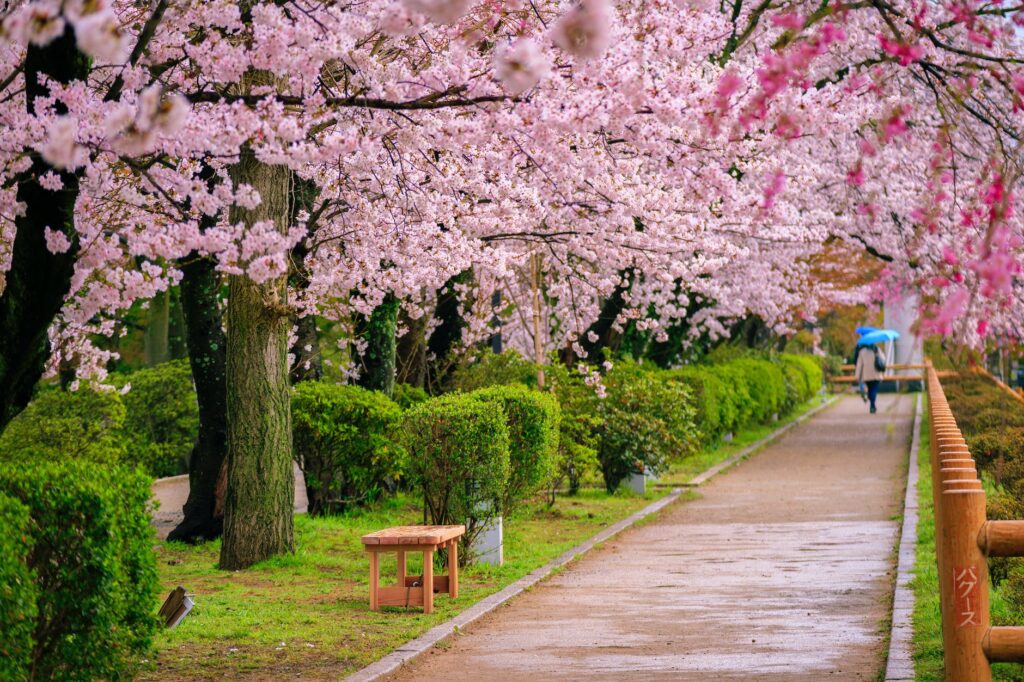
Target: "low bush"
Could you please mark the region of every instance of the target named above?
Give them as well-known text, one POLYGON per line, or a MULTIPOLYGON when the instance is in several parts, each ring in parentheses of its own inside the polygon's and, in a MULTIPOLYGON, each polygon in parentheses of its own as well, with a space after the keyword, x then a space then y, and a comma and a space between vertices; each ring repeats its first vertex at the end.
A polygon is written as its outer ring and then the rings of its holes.
POLYGON ((353 505, 364 504, 378 498, 402 476, 404 452, 392 437, 401 419, 401 408, 382 393, 350 385, 343 385, 325 381, 300 382, 294 389, 292 402, 293 454, 304 474, 310 513, 316 515, 339 513, 353 505))
POLYGON ((721 380, 725 388, 720 408, 720 418, 722 432, 736 432, 752 421, 755 409, 754 401, 745 375, 741 369, 731 364, 710 365, 707 370, 721 380))
POLYGON ((500 501, 500 508, 503 514, 512 515, 521 501, 538 490, 543 483, 552 477, 556 463, 561 415, 557 400, 550 394, 531 390, 523 386, 511 385, 507 386, 494 386, 477 390, 468 395, 476 399, 497 404, 505 413, 510 441, 510 473, 500 501))
POLYGON ((129 679, 137 657, 147 651, 156 628, 157 579, 153 549, 155 540, 148 511, 151 480, 139 471, 78 461, 54 463, 41 462, 30 467, 10 464, 0 465, 0 492, 18 500, 28 510, 27 543, 30 547, 27 565, 38 587, 30 658, 31 680, 129 679))
POLYGON ((423 388, 401 383, 396 383, 394 387, 392 399, 398 406, 404 410, 429 399, 429 395, 423 388))
POLYGON ((581 375, 558 363, 545 368, 546 382, 545 389, 555 396, 560 407, 558 449, 555 467, 547 486, 549 504, 553 504, 557 490, 566 484, 570 495, 577 494, 584 480, 597 472, 599 467, 597 455, 598 433, 602 422, 597 412, 598 399, 593 388, 586 385, 581 375))
POLYGON ((1005 466, 1005 462, 1024 459, 1024 428, 1019 427, 1005 429, 997 428, 965 436, 970 453, 975 459, 979 467, 987 470, 991 470, 997 481, 1005 480, 1006 476, 1000 474, 1000 468, 1005 466))
POLYGON ((12 420, 0 436, 0 459, 16 462, 37 461, 82 460, 111 464, 121 461, 126 453, 123 429, 127 412, 120 396, 116 391, 95 391, 84 387, 76 391, 64 391, 57 388, 48 388, 41 391, 25 410, 12 420))
POLYGON ((773 363, 767 360, 751 358, 741 358, 727 364, 741 372, 747 382, 753 406, 752 416, 754 421, 765 422, 785 409, 787 398, 786 382, 781 369, 773 363))
POLYGON ((139 464, 153 477, 170 476, 187 472, 190 454, 198 436, 199 417, 197 401, 190 367, 187 360, 177 360, 134 372, 124 378, 131 388, 122 397, 126 410, 124 429, 127 461, 139 464))
POLYGON ((632 473, 648 472, 657 475, 665 470, 671 458, 691 453, 695 450, 697 439, 693 419, 694 409, 690 406, 688 389, 678 381, 665 380, 656 372, 646 370, 632 363, 621 363, 605 376, 606 397, 598 402, 598 413, 602 421, 599 431, 598 456, 607 491, 612 492, 632 473))
POLYGON ((807 355, 781 354, 778 359, 780 367, 783 371, 786 381, 788 409, 808 400, 816 394, 821 387, 823 379, 823 373, 820 362, 815 358, 807 355))
POLYGON ((535 387, 537 383, 537 365, 524 358, 513 349, 500 353, 494 353, 488 350, 468 357, 453 373, 451 386, 455 391, 469 392, 482 388, 495 385, 522 384, 528 386, 535 387))
POLYGON ((0 492, 0 526, 3 530, 0 534, 0 680, 28 680, 32 649, 32 636, 36 624, 38 592, 33 573, 28 564, 31 547, 29 509, 14 498, 0 492))
POLYGON ((426 518, 435 525, 466 524, 459 563, 470 561, 469 549, 476 538, 496 513, 496 505, 507 485, 510 467, 510 440, 505 413, 497 403, 479 400, 462 394, 450 394, 424 402, 410 409, 404 416, 402 427, 403 441, 409 456, 409 470, 411 481, 422 490, 426 518))
POLYGON ((694 420, 702 446, 708 446, 718 441, 728 428, 728 418, 732 406, 727 395, 727 385, 720 375, 709 368, 700 366, 687 366, 681 368, 667 371, 664 375, 666 379, 682 382, 689 390, 691 398, 690 402, 694 410, 694 420))

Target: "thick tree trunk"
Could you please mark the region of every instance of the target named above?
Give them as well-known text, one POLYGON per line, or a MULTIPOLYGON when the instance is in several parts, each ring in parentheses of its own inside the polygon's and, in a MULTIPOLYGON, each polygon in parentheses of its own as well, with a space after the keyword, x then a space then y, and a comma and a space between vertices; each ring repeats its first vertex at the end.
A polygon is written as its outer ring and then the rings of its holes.
POLYGON ((397 344, 396 329, 400 302, 397 297, 389 293, 380 305, 375 308, 368 319, 360 317, 356 326, 356 335, 366 340, 366 346, 360 358, 361 368, 358 384, 365 388, 385 393, 389 398, 393 396, 396 373, 397 344))
POLYGON ((169 355, 171 360, 183 359, 188 357, 188 350, 184 317, 182 308, 180 286, 170 289, 169 329, 168 333, 169 355))
POLYGON ((144 338, 144 347, 146 364, 150 367, 166 362, 170 359, 169 342, 170 300, 170 292, 165 290, 158 293, 150 301, 146 328, 144 338))
MULTIPOLYGON (((292 551, 294 490, 288 352, 287 276, 282 276, 259 284, 244 276, 229 277, 227 367, 228 441, 228 471, 223 538, 220 561, 221 568, 230 570, 243 568, 274 555, 292 551)), ((231 174, 235 183, 248 183, 260 193, 262 203, 252 210, 234 207, 230 220, 250 225, 262 220, 274 220, 281 231, 287 229, 291 173, 285 166, 271 166, 258 161, 249 149, 245 149, 231 174)))
MULTIPOLYGON (((33 152, 31 167, 19 177, 16 193, 17 200, 25 206, 24 212, 15 218, 15 237, 12 249, 10 270, 2 278, 0 300, 0 432, 28 403, 50 355, 48 330, 68 294, 80 243, 74 227, 74 210, 79 190, 79 174, 53 169, 33 152), (62 253, 54 254, 46 247, 45 228, 64 234, 71 246, 62 253), (47 190, 39 184, 39 177, 52 170, 59 175, 63 185, 58 191, 47 190)), ((49 90, 42 82, 45 77, 62 84, 84 79, 88 72, 88 59, 77 50, 73 29, 69 24, 62 36, 42 48, 29 44, 24 67, 26 105, 29 112, 34 112, 36 98, 48 96, 49 90)))
MULTIPOLYGON (((322 379, 323 369, 315 314, 297 316, 294 320, 296 331, 296 339, 291 349, 294 359, 290 375, 292 385, 305 381, 316 381, 322 379)), ((303 179, 292 172, 291 178, 292 188, 292 199, 290 203, 289 224, 295 223, 301 211, 312 212, 318 190, 314 182, 303 179)), ((305 264, 305 259, 308 254, 305 242, 301 240, 291 251, 291 268, 289 276, 289 284, 295 291, 305 291, 309 284, 309 272, 305 264)))
POLYGON ((426 344, 425 331, 428 320, 426 314, 416 319, 411 318, 404 310, 400 310, 399 314, 405 333, 397 339, 396 348, 396 378, 397 382, 423 388, 425 384, 426 366, 426 344))
MULTIPOLYGON (((579 342, 586 354, 586 360, 593 363, 601 362, 603 349, 607 347, 614 348, 614 344, 618 335, 614 328, 615 321, 626 306, 626 293, 631 289, 635 275, 631 267, 621 273, 622 280, 612 293, 603 303, 598 317, 579 338, 579 342), (591 335, 596 336, 596 340, 591 340, 591 335)), ((562 354, 563 362, 570 366, 579 359, 570 347, 563 350, 562 354)))
POLYGON ((296 332, 296 339, 291 350, 294 360, 290 374, 290 382, 294 385, 303 381, 317 381, 321 379, 323 374, 323 368, 319 345, 318 334, 315 315, 302 315, 295 320, 296 332))
POLYGON ((427 388, 433 395, 442 392, 447 386, 450 373, 454 368, 455 360, 453 351, 462 338, 462 333, 467 324, 460 314, 460 301, 457 287, 472 281, 472 270, 465 270, 452 277, 438 290, 435 317, 438 321, 427 343, 427 349, 432 357, 427 362, 427 388))
POLYGON ((188 353, 199 406, 199 434, 191 455, 189 470, 189 495, 184 507, 184 519, 171 533, 167 539, 188 542, 197 542, 220 537, 223 525, 223 487, 218 494, 218 483, 226 473, 227 425, 226 370, 226 342, 219 300, 220 279, 212 259, 193 253, 178 262, 183 274, 180 291, 180 298, 185 325, 188 353))

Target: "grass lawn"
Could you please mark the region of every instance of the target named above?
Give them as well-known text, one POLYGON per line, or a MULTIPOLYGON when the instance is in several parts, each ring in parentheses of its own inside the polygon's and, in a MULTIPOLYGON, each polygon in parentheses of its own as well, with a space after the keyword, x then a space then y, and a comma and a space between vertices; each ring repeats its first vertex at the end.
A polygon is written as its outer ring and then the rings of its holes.
MULTIPOLYGON (((162 543, 157 552, 161 583, 165 592, 180 584, 195 595, 196 607, 177 629, 159 633, 152 658, 142 667, 141 680, 252 679, 281 679, 301 675, 302 679, 337 679, 382 657, 400 644, 419 635, 531 571, 606 527, 666 494, 656 490, 645 496, 609 495, 603 491, 586 489, 575 498, 561 497, 551 509, 541 504, 506 525, 504 567, 472 566, 460 572, 460 597, 454 602, 445 595, 435 597, 435 613, 426 616, 416 609, 388 608, 378 613, 368 611, 368 563, 359 536, 392 525, 420 523, 422 514, 415 498, 400 495, 370 510, 332 519, 296 515, 296 554, 267 561, 243 572, 218 571, 219 541, 194 547, 176 543, 162 543)), ((393 554, 383 561, 382 578, 394 580, 395 566, 393 554)), ((414 554, 409 560, 410 572, 420 559, 414 554)))
MULTIPOLYGON (((139 680, 253 679, 337 679, 368 664, 540 566, 603 529, 668 493, 669 485, 687 482, 696 474, 729 457, 822 402, 816 396, 779 422, 755 427, 736 435, 735 440, 680 462, 644 497, 621 492, 612 496, 598 488, 586 488, 576 497, 559 497, 552 508, 539 503, 505 525, 505 565, 500 568, 476 565, 460 571, 460 597, 453 602, 445 594, 435 597, 435 613, 426 616, 417 609, 388 608, 378 613, 368 611, 368 561, 360 541, 361 535, 389 526, 422 522, 418 498, 401 494, 372 508, 329 519, 296 515, 296 554, 266 561, 245 571, 227 572, 216 569, 220 546, 216 541, 195 547, 176 543, 162 543, 157 550, 161 584, 166 593, 180 584, 192 592, 197 606, 176 630, 159 632, 151 659, 144 663, 139 680)), ((384 584, 395 577, 394 555, 384 557, 381 569, 384 584)), ((410 573, 420 559, 415 555, 409 558, 410 573)))
POLYGON ((657 485, 669 487, 683 485, 701 473, 736 454, 745 448, 765 437, 831 398, 833 394, 826 394, 822 396, 816 396, 795 408, 777 422, 752 426, 736 434, 732 442, 720 444, 702 451, 693 456, 672 465, 669 471, 657 481, 657 485))
MULTIPOLYGON (((932 487, 927 410, 924 411, 922 422, 921 444, 919 454, 919 476, 918 497, 919 511, 918 540, 913 583, 915 602, 913 617, 913 651, 916 680, 924 682, 941 682, 943 678, 943 651, 941 629, 941 617, 935 547, 934 509, 932 502, 932 487)), ((994 680, 1019 682, 1024 680, 1024 666, 1017 664, 997 664, 992 666, 994 680)), ((1009 624, 1006 605, 996 588, 990 591, 992 624, 1009 624)))

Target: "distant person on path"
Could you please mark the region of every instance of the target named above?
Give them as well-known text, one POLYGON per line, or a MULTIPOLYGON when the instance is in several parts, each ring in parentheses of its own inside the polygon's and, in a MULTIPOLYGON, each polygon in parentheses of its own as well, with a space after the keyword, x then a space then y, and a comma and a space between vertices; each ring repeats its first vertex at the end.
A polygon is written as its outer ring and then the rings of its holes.
POLYGON ((885 369, 884 360, 880 355, 877 345, 866 345, 858 347, 855 369, 855 377, 859 383, 866 384, 871 414, 876 412, 876 401, 879 385, 885 369))

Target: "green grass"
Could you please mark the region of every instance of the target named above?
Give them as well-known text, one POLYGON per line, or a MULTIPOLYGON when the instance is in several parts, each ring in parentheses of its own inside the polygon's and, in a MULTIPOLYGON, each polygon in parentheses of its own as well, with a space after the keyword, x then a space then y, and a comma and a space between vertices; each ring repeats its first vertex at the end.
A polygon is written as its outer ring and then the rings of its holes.
MULTIPOLYGON (((403 494, 371 508, 331 519, 296 515, 296 553, 259 564, 245 571, 229 572, 218 570, 219 541, 196 546, 165 542, 157 547, 161 584, 166 592, 181 584, 193 594, 197 606, 177 629, 159 633, 152 656, 143 667, 140 680, 192 680, 201 669, 203 679, 235 679, 257 674, 263 679, 290 677, 338 679, 372 662, 544 564, 579 543, 668 493, 668 485, 681 483, 762 438, 822 402, 818 397, 796 408, 780 422, 753 427, 737 435, 734 441, 679 462, 660 483, 665 486, 638 497, 621 490, 613 496, 598 488, 586 488, 576 497, 560 496, 552 508, 538 503, 505 525, 505 566, 472 566, 460 571, 460 597, 452 602, 445 594, 436 597, 434 614, 424 615, 419 609, 388 608, 376 613, 368 610, 368 562, 359 537, 388 526, 421 523, 419 500, 403 494)), ((383 584, 395 577, 394 555, 385 555, 381 569, 383 584)), ((409 560, 410 574, 420 559, 414 554, 409 560)))
POLYGON ((822 397, 816 396, 795 408, 787 415, 776 422, 752 426, 736 434, 732 442, 719 444, 705 449, 693 456, 672 464, 670 470, 657 481, 658 485, 667 487, 684 485, 701 473, 736 454, 747 447, 796 419, 831 398, 831 393, 822 397))
MULTIPOLYGON (((235 679, 257 671, 265 679, 293 677, 337 679, 382 657, 400 644, 419 635, 540 566, 594 534, 665 494, 656 490, 643 497, 587 489, 574 498, 560 497, 552 508, 536 505, 505 526, 505 566, 472 566, 460 572, 460 597, 454 601, 442 594, 435 599, 435 614, 425 615, 417 609, 389 608, 377 613, 368 610, 368 562, 360 541, 361 535, 389 526, 421 522, 420 506, 410 496, 397 496, 370 510, 330 519, 296 515, 296 552, 235 573, 216 569, 220 544, 213 542, 194 547, 176 543, 161 544, 157 552, 161 583, 165 592, 180 584, 195 595, 196 607, 176 630, 161 632, 139 679, 193 680, 200 669, 204 679, 235 679)), ((383 583, 395 575, 394 556, 389 554, 382 563, 383 583)), ((418 554, 409 557, 410 574, 419 563, 418 554)))
MULTIPOLYGON (((939 588, 935 549, 935 533, 930 456, 930 445, 926 411, 923 416, 919 456, 918 502, 919 506, 918 539, 913 584, 915 603, 913 615, 913 653, 915 669, 915 679, 921 682, 940 682, 944 679, 943 653, 939 588)), ((992 666, 993 680, 1008 682, 1019 682, 1024 679, 1024 666, 1016 664, 997 664, 992 666)), ((1008 624, 1008 608, 998 589, 994 589, 990 591, 991 607, 990 611, 993 624, 1008 624)))

